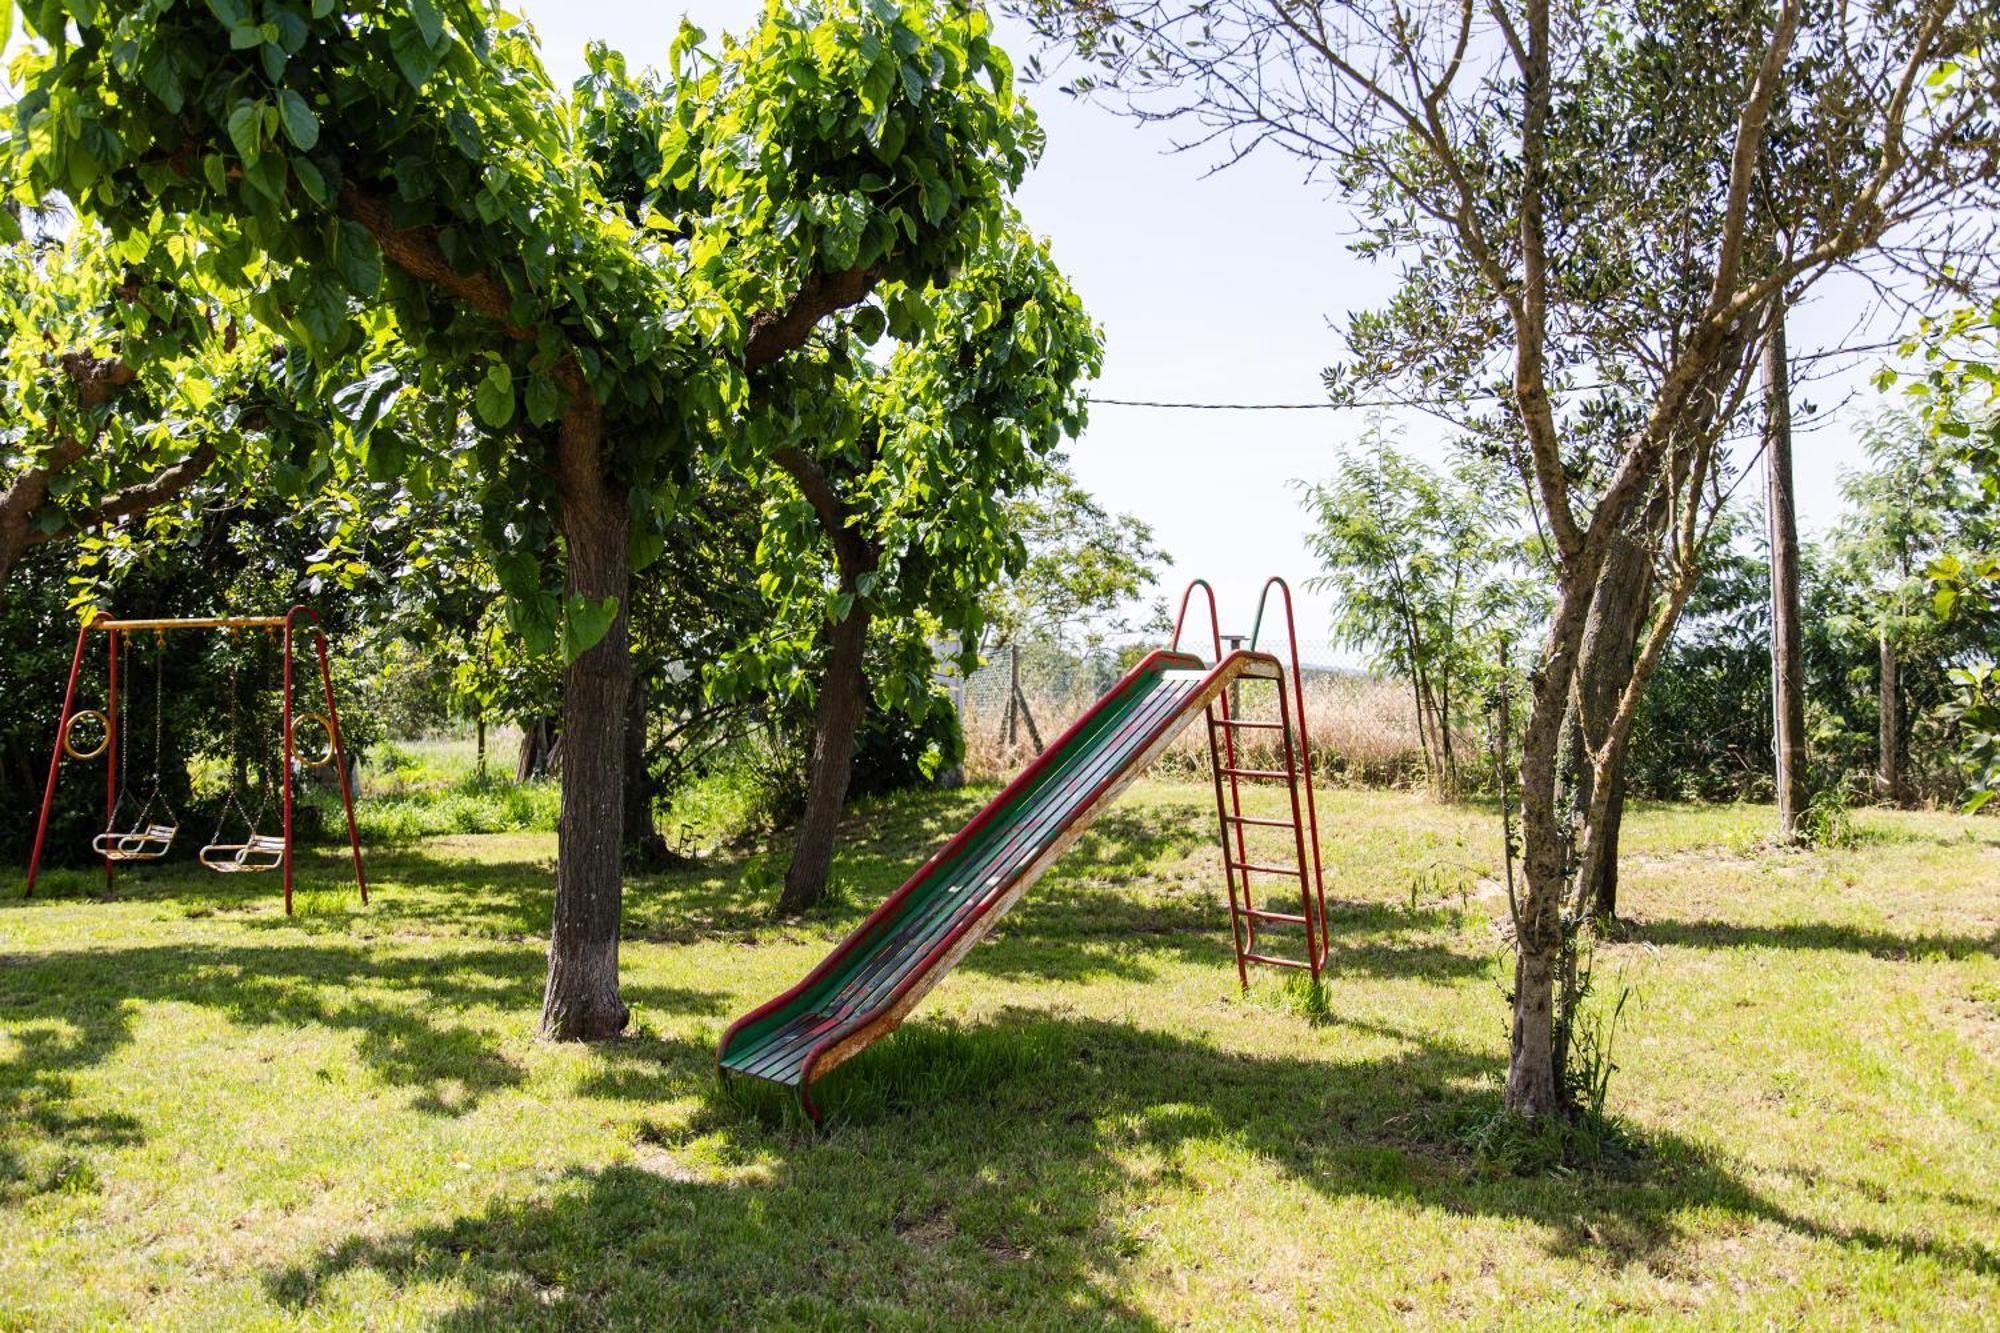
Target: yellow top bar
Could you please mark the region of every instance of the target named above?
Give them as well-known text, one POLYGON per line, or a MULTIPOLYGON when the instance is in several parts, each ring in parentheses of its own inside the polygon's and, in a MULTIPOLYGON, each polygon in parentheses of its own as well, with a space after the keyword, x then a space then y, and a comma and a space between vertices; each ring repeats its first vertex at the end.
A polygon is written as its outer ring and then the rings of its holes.
POLYGON ((94 630, 115 631, 220 628, 279 628, 286 624, 286 616, 263 616, 259 617, 231 617, 164 619, 96 620, 88 627, 94 630))

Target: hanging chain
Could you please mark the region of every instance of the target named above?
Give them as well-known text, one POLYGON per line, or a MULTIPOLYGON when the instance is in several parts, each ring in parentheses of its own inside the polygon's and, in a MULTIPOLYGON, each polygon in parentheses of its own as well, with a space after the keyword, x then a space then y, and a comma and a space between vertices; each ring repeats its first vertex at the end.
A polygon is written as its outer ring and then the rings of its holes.
POLYGON ((156 801, 167 815, 169 824, 178 826, 179 818, 165 794, 164 785, 164 701, 166 666, 166 640, 164 631, 156 629, 154 635, 156 644, 155 659, 155 742, 152 787, 147 803, 149 808, 156 801))
POLYGON ((239 800, 236 767, 240 752, 240 730, 238 672, 240 654, 236 651, 237 629, 230 625, 227 643, 228 659, 229 734, 230 738, 228 757, 229 772, 227 793, 220 809, 215 833, 210 840, 211 844, 219 843, 226 827, 229 812, 232 806, 248 823, 248 817, 239 800))
MULTIPOLYGON (((118 710, 120 732, 118 756, 118 794, 109 824, 115 827, 117 810, 125 804, 129 791, 130 741, 131 709, 118 710)), ((121 652, 120 637, 114 630, 112 637, 111 651, 114 657, 121 652)), ((132 693, 129 676, 130 662, 123 686, 124 695, 129 705, 132 693)), ((116 709, 117 701, 114 697, 111 702, 116 709)))

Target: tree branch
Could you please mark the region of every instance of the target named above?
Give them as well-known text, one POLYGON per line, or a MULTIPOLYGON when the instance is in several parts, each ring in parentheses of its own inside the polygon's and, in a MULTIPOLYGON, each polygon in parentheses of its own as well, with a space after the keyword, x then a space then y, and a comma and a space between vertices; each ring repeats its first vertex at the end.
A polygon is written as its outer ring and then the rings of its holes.
POLYGON ((879 553, 851 526, 850 515, 818 461, 798 446, 784 445, 773 451, 772 460, 791 477, 817 514, 833 545, 838 569, 844 586, 851 585, 863 574, 874 570, 879 560, 879 553))
POLYGON ((804 344, 822 318, 863 301, 880 278, 880 269, 870 266, 812 275, 783 310, 761 312, 750 319, 745 349, 745 364, 750 371, 762 368, 804 344))

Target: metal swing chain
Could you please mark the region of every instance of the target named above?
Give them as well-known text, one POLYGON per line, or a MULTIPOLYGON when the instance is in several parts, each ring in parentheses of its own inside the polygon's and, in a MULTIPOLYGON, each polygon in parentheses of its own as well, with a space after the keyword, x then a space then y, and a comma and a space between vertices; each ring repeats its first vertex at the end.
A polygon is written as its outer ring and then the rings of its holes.
POLYGON ((164 696, 166 655, 165 632, 155 629, 154 634, 156 642, 155 665, 155 744, 151 792, 146 803, 148 810, 156 801, 170 817, 169 822, 178 825, 178 816, 165 795, 163 778, 164 752, 163 702, 164 696))
MULTIPOLYGON (((265 731, 264 742, 258 752, 261 781, 260 800, 256 816, 250 822, 250 833, 252 837, 258 836, 264 819, 270 807, 273 788, 279 776, 278 770, 284 766, 278 738, 279 722, 274 713, 265 731)), ((269 634, 275 641, 276 633, 274 628, 269 634)))
POLYGON ((238 797, 238 784, 236 776, 236 761, 240 752, 239 694, 238 679, 239 654, 235 650, 237 631, 232 625, 229 630, 229 660, 228 683, 230 725, 229 766, 229 787, 220 811, 216 830, 210 839, 211 844, 219 843, 226 827, 229 810, 233 805, 244 820, 249 823, 248 816, 238 797))
MULTIPOLYGON (((130 735, 130 707, 118 711, 120 735, 118 739, 118 794, 107 819, 106 833, 116 833, 118 824, 118 811, 123 809, 129 797, 130 735)), ((111 652, 116 653, 120 651, 117 641, 117 636, 114 632, 111 652)), ((126 698, 129 703, 131 689, 128 677, 124 687, 126 698)), ((145 812, 141 807, 141 819, 145 812)), ((114 707, 117 701, 113 698, 112 703, 114 707)))

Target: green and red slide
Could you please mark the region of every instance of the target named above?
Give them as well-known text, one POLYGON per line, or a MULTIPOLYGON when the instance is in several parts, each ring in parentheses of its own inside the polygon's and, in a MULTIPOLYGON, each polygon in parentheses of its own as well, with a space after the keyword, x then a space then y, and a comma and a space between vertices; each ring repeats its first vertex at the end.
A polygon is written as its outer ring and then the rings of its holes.
POLYGON ((1265 652, 1236 651, 1210 667, 1191 653, 1155 651, 1131 670, 798 984, 737 1020, 723 1035, 717 1052, 720 1071, 795 1088, 808 1114, 818 1118, 809 1085, 870 1043, 891 1031, 1180 731, 1238 679, 1283 680, 1280 661, 1265 652))

